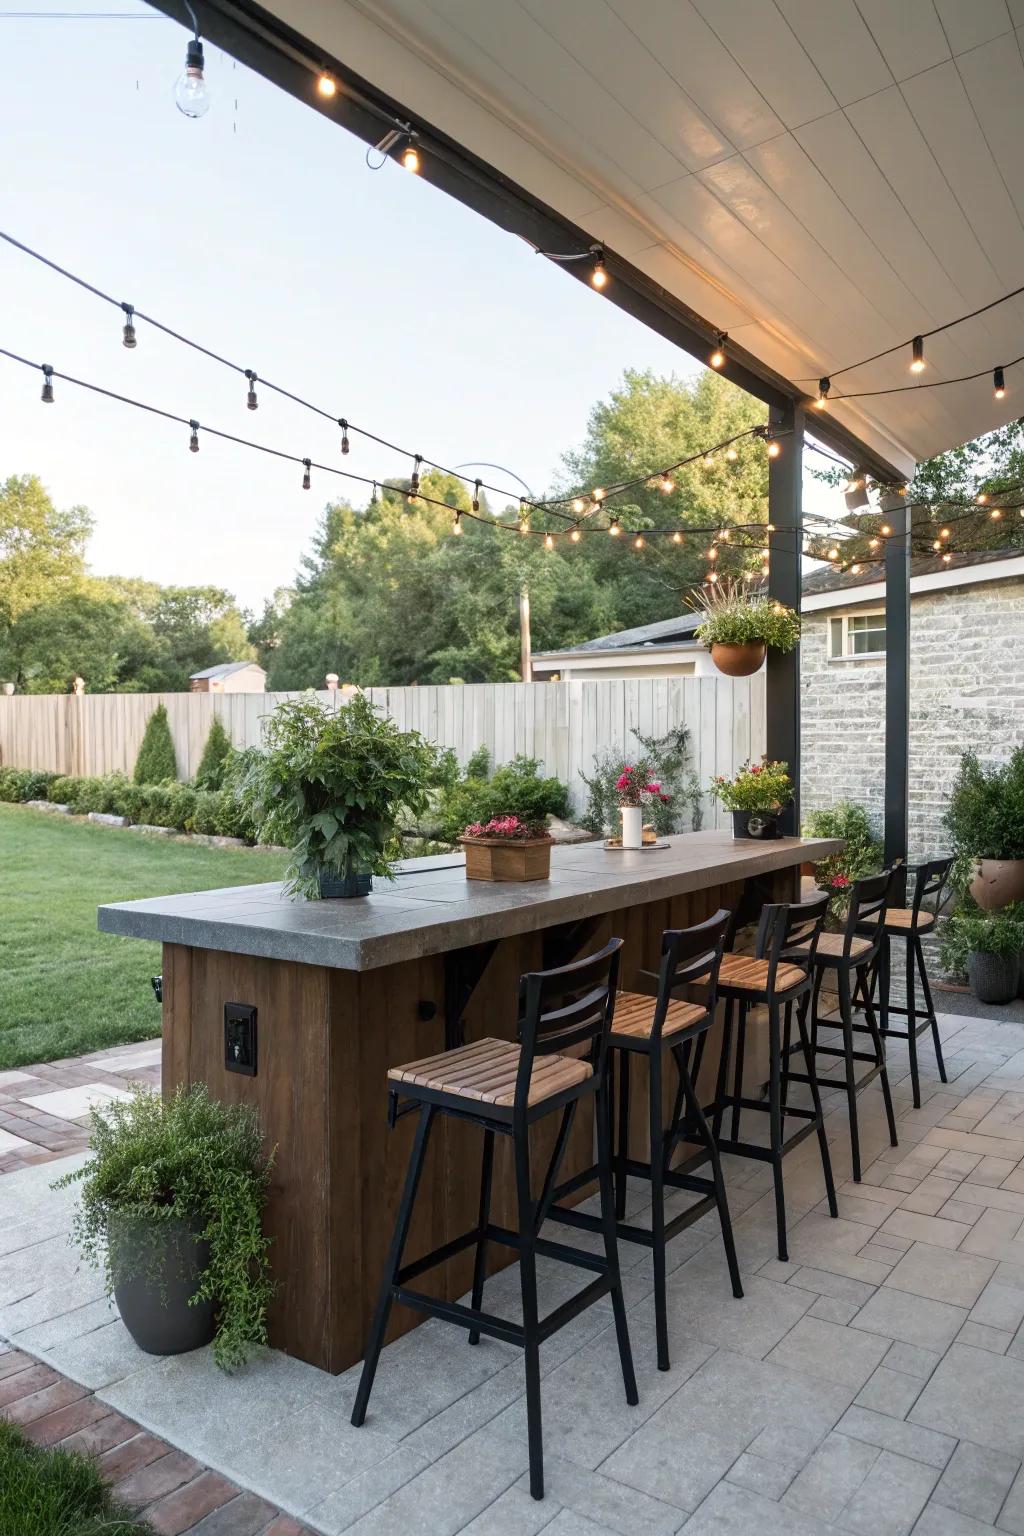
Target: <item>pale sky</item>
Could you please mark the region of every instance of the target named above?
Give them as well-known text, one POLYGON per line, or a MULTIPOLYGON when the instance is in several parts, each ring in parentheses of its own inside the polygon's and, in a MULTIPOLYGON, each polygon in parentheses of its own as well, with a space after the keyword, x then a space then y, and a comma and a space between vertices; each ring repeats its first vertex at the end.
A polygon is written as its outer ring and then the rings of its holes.
MULTIPOLYGON (((508 235, 395 164, 368 170, 364 144, 213 48, 206 51, 212 106, 205 119, 188 121, 175 108, 171 91, 184 62, 185 32, 169 20, 14 19, 0 15, 5 77, 0 116, 5 165, 0 227, 100 287, 324 408, 443 463, 487 460, 510 466, 539 493, 552 479, 562 453, 582 440, 589 410, 632 367, 691 377, 700 365, 508 235)), ((86 504, 97 520, 89 561, 98 574, 140 575, 166 583, 216 583, 256 610, 275 587, 291 581, 325 502, 345 493, 345 481, 315 475, 311 492, 301 490, 301 469, 206 437, 198 456, 188 453, 188 430, 57 382, 54 406, 40 404, 41 376, 0 357, 0 476, 37 471, 59 505, 86 504)), ((0 346, 121 393, 288 451, 382 478, 408 474, 410 463, 354 437, 352 454, 341 461, 337 429, 264 390, 256 413, 245 410, 245 381, 140 324, 137 349, 122 348, 120 313, 0 242, 0 346)), ((807 499, 840 515, 840 499, 814 487, 807 499)), ((132 0, 116 0, 110 9, 143 12, 132 0)), ((103 7, 65 0, 60 9, 103 7)))

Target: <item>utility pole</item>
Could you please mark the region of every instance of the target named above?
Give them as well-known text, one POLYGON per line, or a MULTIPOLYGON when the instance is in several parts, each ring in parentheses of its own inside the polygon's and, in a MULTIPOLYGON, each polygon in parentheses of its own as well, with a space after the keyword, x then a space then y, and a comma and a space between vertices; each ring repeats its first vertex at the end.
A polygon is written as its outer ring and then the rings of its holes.
POLYGON ((524 585, 520 590, 519 599, 520 655, 521 679, 524 683, 533 682, 532 667, 530 613, 530 603, 528 587, 524 585))

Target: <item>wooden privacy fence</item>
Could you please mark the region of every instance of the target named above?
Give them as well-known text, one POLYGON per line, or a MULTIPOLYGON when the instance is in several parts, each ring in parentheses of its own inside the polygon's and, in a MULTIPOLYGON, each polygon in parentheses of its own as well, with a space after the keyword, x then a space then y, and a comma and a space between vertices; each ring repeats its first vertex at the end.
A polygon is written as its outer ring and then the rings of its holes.
MULTIPOLYGON (((581 774, 591 772, 595 753, 610 750, 629 756, 638 752, 633 727, 646 736, 661 736, 681 724, 689 727, 692 765, 704 790, 713 774, 728 774, 749 757, 761 755, 765 746, 765 690, 763 673, 748 679, 715 677, 400 687, 367 689, 370 699, 404 728, 413 728, 440 745, 453 748, 463 763, 478 746, 487 746, 496 764, 522 753, 540 759, 545 770, 569 783, 574 805, 580 809, 586 796, 581 774)), ((0 763, 5 765, 79 775, 131 774, 148 718, 160 703, 166 706, 182 779, 195 775, 214 713, 218 714, 236 747, 259 743, 262 718, 293 693, 225 694, 165 694, 47 695, 0 697, 0 763)), ((339 694, 319 693, 323 701, 339 703, 339 694)))

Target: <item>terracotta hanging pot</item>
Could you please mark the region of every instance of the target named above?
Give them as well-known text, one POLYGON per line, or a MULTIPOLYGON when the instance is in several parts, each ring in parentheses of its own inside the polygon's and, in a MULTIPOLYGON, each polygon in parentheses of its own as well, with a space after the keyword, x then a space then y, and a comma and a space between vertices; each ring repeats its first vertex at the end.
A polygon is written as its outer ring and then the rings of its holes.
POLYGON ((978 859, 975 864, 970 893, 981 908, 987 911, 999 910, 1016 901, 1024 900, 1024 859, 1008 860, 978 859))
POLYGON ((717 669, 726 675, 734 677, 743 677, 752 675, 757 672, 765 661, 766 647, 763 642, 749 642, 742 644, 713 644, 711 648, 712 660, 717 669))

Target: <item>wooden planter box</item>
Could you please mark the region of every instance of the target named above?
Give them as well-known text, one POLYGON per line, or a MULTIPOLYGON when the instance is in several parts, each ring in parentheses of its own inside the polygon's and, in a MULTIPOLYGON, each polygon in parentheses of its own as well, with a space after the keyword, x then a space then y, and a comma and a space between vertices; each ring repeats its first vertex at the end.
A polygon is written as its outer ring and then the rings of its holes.
POLYGON ((466 858, 466 879, 494 881, 524 881, 549 878, 552 842, 550 838, 517 841, 511 838, 466 838, 461 842, 466 858))

